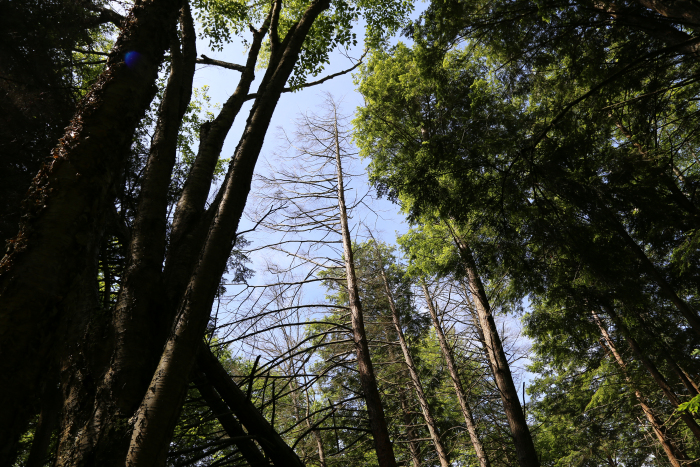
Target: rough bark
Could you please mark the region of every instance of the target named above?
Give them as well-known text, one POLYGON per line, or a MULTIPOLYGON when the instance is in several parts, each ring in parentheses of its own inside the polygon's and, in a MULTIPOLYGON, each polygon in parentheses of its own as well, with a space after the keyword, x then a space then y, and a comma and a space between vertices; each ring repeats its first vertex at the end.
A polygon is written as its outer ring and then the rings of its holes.
POLYGON ((593 318, 600 331, 605 343, 623 372, 625 380, 634 388, 635 396, 640 404, 645 415, 651 426, 669 461, 673 467, 681 467, 681 462, 688 459, 667 436, 665 428, 663 424, 653 412, 646 399, 638 388, 635 387, 627 371, 627 366, 616 348, 614 342, 599 317, 595 310, 591 310, 593 318))
POLYGON ((454 360, 452 353, 444 333, 429 291, 424 281, 421 284, 436 333, 442 354, 446 362, 465 421, 470 438, 481 467, 490 467, 489 458, 479 437, 473 417, 467 401, 465 393, 454 360))
POLYGON ((434 418, 416 368, 402 329, 398 312, 396 308, 394 298, 385 272, 381 254, 375 241, 378 265, 384 286, 385 292, 392 315, 392 321, 394 325, 407 368, 417 396, 422 413, 442 467, 450 467, 450 462, 447 452, 443 445, 437 430, 437 425, 434 418))
POLYGON ((368 343, 365 331, 363 314, 355 270, 351 238, 348 224, 344 193, 343 175, 337 126, 336 122, 335 133, 335 149, 339 213, 347 284, 348 297, 355 350, 357 357, 358 370, 361 386, 366 404, 377 458, 380 467, 396 467, 396 461, 376 380, 372 363, 370 356, 368 343))
POLYGON ((454 231, 448 223, 461 258, 467 271, 470 293, 473 298, 483 335, 488 358, 499 391, 515 446, 520 467, 539 467, 539 460, 534 445, 511 374, 509 366, 487 297, 470 248, 454 231))
POLYGON ((198 390, 228 435, 234 442, 243 456, 251 467, 259 467, 268 466, 271 464, 260 451, 251 438, 243 429, 240 424, 233 416, 231 410, 221 398, 203 372, 199 370, 197 370, 193 379, 198 390))
POLYGON ((59 451, 68 453, 63 460, 70 460, 70 465, 86 465, 98 462, 102 465, 121 465, 128 448, 129 421, 141 400, 156 366, 166 335, 162 328, 168 329, 164 311, 168 308, 163 296, 161 269, 165 251, 168 192, 172 171, 176 158, 177 141, 180 124, 190 99, 196 59, 195 32, 189 8, 186 4, 181 13, 181 31, 182 51, 178 39, 173 39, 171 46, 172 67, 162 102, 143 178, 137 213, 131 234, 124 277, 112 320, 114 350, 108 370, 100 369, 90 380, 104 376, 97 389, 92 407, 82 429, 63 439, 59 451), (111 433, 107 437, 104 430, 111 433))
POLYGON ((206 375, 208 379, 231 411, 247 430, 248 434, 257 440, 267 455, 277 467, 304 467, 303 463, 295 453, 284 441, 271 424, 250 401, 245 394, 235 383, 227 372, 205 344, 203 344, 197 359, 198 365, 206 375))
MULTIPOLYGON (((221 196, 203 248, 186 290, 178 307, 177 317, 148 390, 137 412, 127 462, 128 466, 150 466, 157 462, 168 442, 178 417, 179 409, 186 393, 188 378, 204 333, 219 282, 234 244, 237 229, 250 188, 253 173, 269 124, 282 91, 298 59, 304 41, 317 16, 329 7, 329 0, 313 1, 298 22, 291 28, 282 42, 276 39, 276 16, 274 11, 271 20, 271 51, 270 64, 261 84, 262 92, 254 104, 221 192, 221 196)), ((277 16, 282 2, 275 2, 277 16)))
POLYGON ((0 424, 3 428, 0 437, 7 431, 12 432, 17 421, 11 411, 14 406, 26 406, 36 395, 34 391, 57 338, 55 330, 70 308, 59 306, 67 295, 66 291, 76 287, 76 279, 92 260, 87 254, 96 254, 94 245, 100 245, 105 213, 113 199, 116 183, 120 178, 135 128, 155 94, 155 83, 159 66, 174 28, 180 2, 167 0, 138 1, 131 11, 109 57, 106 69, 81 103, 75 116, 53 154, 53 161, 43 167, 33 182, 26 205, 27 210, 18 235, 12 240, 7 254, 0 262, 0 364, 0 424), (136 51, 141 55, 130 68, 124 61, 125 53, 136 51))

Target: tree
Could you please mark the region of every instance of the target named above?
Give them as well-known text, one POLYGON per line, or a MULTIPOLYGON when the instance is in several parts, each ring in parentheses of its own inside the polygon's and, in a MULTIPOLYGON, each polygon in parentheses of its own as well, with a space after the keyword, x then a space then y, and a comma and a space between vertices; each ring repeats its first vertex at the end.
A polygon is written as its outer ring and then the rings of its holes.
MULTIPOLYGON (((169 192, 180 124, 188 104, 196 54, 189 5, 154 1, 137 3, 128 16, 103 71, 83 100, 53 159, 35 179, 28 206, 30 211, 3 262, 0 290, 4 375, 12 374, 3 393, 2 426, 12 440, 22 433, 32 406, 24 402, 39 395, 25 388, 37 387, 40 377, 58 383, 61 374, 59 465, 114 464, 147 465, 163 462, 209 317, 209 313, 230 254, 256 162, 275 106, 290 79, 293 86, 303 86, 307 72, 316 73, 335 45, 352 43, 351 22, 364 11, 376 11, 376 5, 353 5, 319 1, 303 5, 261 4, 243 11, 219 11, 219 4, 201 4, 202 21, 216 21, 209 34, 216 44, 231 33, 242 32, 249 21, 261 21, 261 28, 254 31, 246 65, 232 67, 242 72, 239 86, 212 124, 202 125, 200 150, 177 202, 172 226, 168 225, 169 192), (115 309, 98 312, 97 259, 114 206, 114 196, 124 172, 134 131, 156 92, 156 79, 166 48, 170 48, 170 76, 159 107, 155 134, 139 187, 139 201, 122 244, 127 252, 115 309), (245 132, 214 203, 205 210, 205 203, 223 141, 243 102, 251 97, 255 99, 245 132), (255 65, 266 35, 267 69, 257 93, 249 93, 255 65), (175 34, 178 13, 181 19, 179 34, 175 34)), ((393 14, 385 4, 369 21, 371 31, 395 29, 410 6, 399 2, 393 14)), ((382 33, 368 35, 378 41, 382 33)))

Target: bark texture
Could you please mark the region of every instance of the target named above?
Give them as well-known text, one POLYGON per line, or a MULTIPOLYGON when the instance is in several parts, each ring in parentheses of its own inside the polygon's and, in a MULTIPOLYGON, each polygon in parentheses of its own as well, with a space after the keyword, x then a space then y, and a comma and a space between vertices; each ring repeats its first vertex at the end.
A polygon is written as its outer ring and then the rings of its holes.
POLYGON ((19 233, 10 243, 9 251, 0 263, 0 366, 0 427, 0 438, 4 439, 23 419, 15 413, 15 408, 29 406, 29 401, 37 396, 31 388, 37 388, 47 358, 56 343, 56 328, 69 308, 60 306, 69 291, 77 286, 75 281, 87 267, 101 238, 104 215, 113 199, 117 182, 120 178, 135 128, 156 92, 155 85, 158 69, 174 29, 180 2, 167 0, 143 0, 133 7, 109 56, 106 69, 81 103, 58 146, 53 152, 53 161, 42 168, 32 184, 26 204, 27 208, 19 233), (129 53, 129 65, 124 60, 129 53))

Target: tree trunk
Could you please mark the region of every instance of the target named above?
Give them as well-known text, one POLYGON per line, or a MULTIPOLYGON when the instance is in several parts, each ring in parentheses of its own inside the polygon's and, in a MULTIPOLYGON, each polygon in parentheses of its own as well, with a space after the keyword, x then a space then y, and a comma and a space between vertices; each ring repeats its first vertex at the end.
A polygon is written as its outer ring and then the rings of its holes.
POLYGON ((206 375, 209 381, 235 416, 245 427, 249 435, 258 441, 267 455, 277 467, 304 467, 304 465, 296 454, 284 441, 271 424, 249 400, 246 395, 235 383, 227 372, 206 345, 202 343, 202 347, 197 359, 198 365, 206 375))
POLYGON ((233 416, 231 410, 218 394, 204 373, 200 369, 194 373, 193 380, 198 390, 228 435, 234 442, 243 456, 251 467, 263 467, 271 465, 255 444, 252 437, 247 434, 238 422, 233 416))
POLYGON ((446 467, 450 466, 448 455, 443 445, 437 430, 437 425, 435 421, 412 357, 403 333, 398 313, 390 286, 384 270, 384 266, 378 246, 375 240, 375 246, 378 264, 383 282, 386 295, 392 315, 392 321, 394 325, 407 368, 417 396, 422 413, 428 427, 429 432, 437 453, 441 466, 446 467))
POLYGON ((179 306, 176 321, 148 390, 137 412, 127 462, 128 466, 150 466, 163 456, 178 417, 178 412, 187 390, 188 378, 204 333, 219 282, 234 244, 236 232, 248 195, 255 166, 272 116, 285 84, 297 62, 304 41, 316 18, 330 6, 329 0, 319 0, 311 3, 298 22, 291 28, 282 42, 277 39, 276 25, 282 1, 275 2, 271 23, 271 49, 270 64, 261 84, 261 90, 254 104, 221 192, 220 199, 198 262, 179 306))
POLYGON ((378 461, 380 467, 397 467, 396 461, 374 372, 365 331, 363 315, 355 271, 352 246, 344 196, 343 174, 340 153, 340 144, 338 139, 337 120, 335 126, 335 140, 338 192, 339 215, 343 245, 343 250, 347 282, 348 296, 355 349, 357 357, 359 377, 368 412, 371 429, 378 461))
POLYGON ((539 461, 529 429, 526 421, 512 377, 509 366, 481 279, 477 272, 476 265, 470 249, 467 245, 454 231, 450 225, 446 223, 452 234, 467 272, 470 291, 473 298, 476 310, 483 333, 488 359, 491 366, 496 384, 499 390, 515 446, 520 467, 539 467, 539 461))
POLYGON ((24 422, 13 414, 15 407, 24 407, 37 397, 35 390, 56 343, 58 322, 67 317, 61 310, 69 311, 69 307, 59 306, 67 291, 77 286, 74 280, 85 270, 100 243, 105 214, 113 201, 116 183, 120 180, 135 128, 154 96, 158 70, 173 31, 180 2, 168 0, 146 0, 135 3, 109 56, 106 69, 83 100, 59 145, 53 152, 53 161, 43 167, 33 182, 19 234, 10 242, 10 250, 0 263, 0 364, 0 439, 9 436, 24 422), (126 53, 131 53, 128 66, 125 62, 126 53))
POLYGON ((427 285, 423 281, 421 284, 437 336, 441 351, 446 362, 465 421, 470 438, 479 462, 480 467, 490 467, 490 463, 482 442, 479 437, 473 417, 466 398, 453 356, 438 317, 437 312, 431 298, 427 285))
POLYGON ((657 438, 673 467, 681 467, 680 461, 687 460, 686 456, 682 453, 668 437, 662 422, 656 416, 651 409, 642 393, 636 388, 627 372, 627 368, 626 364, 617 350, 616 347, 604 325, 595 311, 591 310, 593 318, 600 331, 606 344, 623 372, 625 380, 634 387, 635 395, 652 427, 657 438))
MULTIPOLYGON (((95 391, 94 405, 78 436, 64 437, 59 448, 60 452, 70 452, 70 465, 88 465, 96 462, 102 465, 122 465, 128 446, 129 420, 133 415, 147 388, 167 335, 162 328, 168 329, 161 271, 165 251, 168 196, 172 170, 176 160, 177 142, 180 124, 190 99, 196 59, 195 32, 188 4, 182 9, 181 25, 182 51, 178 39, 173 39, 171 46, 172 64, 145 170, 139 200, 138 211, 131 234, 124 277, 112 320, 114 335, 114 350, 108 370, 101 368, 89 378, 90 382, 105 375, 95 391), (106 437, 104 430, 110 431, 110 435, 106 437)), ((75 384, 83 384, 83 380, 77 380, 75 384)))
MULTIPOLYGON (((644 353, 637 342, 626 327, 618 317, 612 306, 604 306, 604 308, 615 324, 617 328, 626 340, 636 359, 639 360, 671 403, 675 409, 682 403, 665 378, 660 372, 656 366, 644 353)), ((695 437, 700 441, 700 427, 689 413, 681 411, 678 415, 688 427, 695 437)))

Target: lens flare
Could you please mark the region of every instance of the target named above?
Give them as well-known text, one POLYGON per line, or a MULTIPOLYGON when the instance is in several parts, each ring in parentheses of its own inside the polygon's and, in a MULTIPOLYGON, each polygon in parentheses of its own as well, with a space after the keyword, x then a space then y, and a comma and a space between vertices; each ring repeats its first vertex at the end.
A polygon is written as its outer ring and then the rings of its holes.
POLYGON ((134 51, 130 51, 125 54, 124 59, 125 62, 127 66, 131 69, 135 68, 138 64, 139 63, 141 58, 141 54, 138 52, 134 51))

